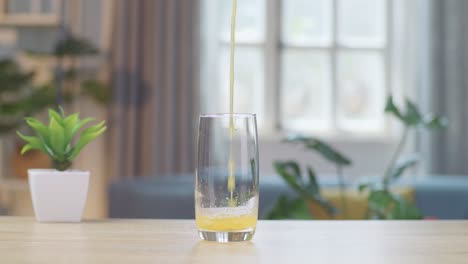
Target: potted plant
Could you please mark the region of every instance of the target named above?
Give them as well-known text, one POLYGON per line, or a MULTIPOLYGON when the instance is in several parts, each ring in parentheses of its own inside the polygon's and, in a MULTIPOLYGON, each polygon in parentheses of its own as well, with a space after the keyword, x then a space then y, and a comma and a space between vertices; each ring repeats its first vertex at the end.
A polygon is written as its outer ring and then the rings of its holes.
MULTIPOLYGON (((424 128, 431 130, 436 130, 446 128, 448 122, 445 117, 422 113, 415 103, 407 99, 405 111, 401 109, 394 104, 393 98, 390 94, 387 99, 385 113, 390 114, 402 123, 404 129, 399 142, 388 167, 382 176, 359 185, 358 189, 359 193, 367 190, 366 196, 366 207, 367 213, 365 217, 371 219, 394 220, 402 220, 423 219, 423 215, 413 202, 402 193, 391 188, 394 183, 401 178, 407 170, 417 165, 420 160, 417 154, 402 155, 403 150, 412 129, 424 128)), ((297 194, 297 198, 290 199, 287 195, 280 196, 274 206, 266 216, 267 219, 311 219, 315 216, 310 208, 323 210, 331 217, 336 215, 337 211, 333 204, 321 195, 315 172, 311 166, 307 166, 306 175, 302 174, 300 164, 294 161, 278 161, 273 164, 276 171, 297 194), (308 205, 312 203, 319 206, 312 207, 308 205), (306 176, 310 179, 306 183, 306 176)), ((332 162, 336 166, 340 195, 341 214, 346 220, 349 216, 347 209, 347 203, 346 186, 343 173, 343 168, 352 164, 352 160, 325 142, 313 137, 295 136, 287 137, 286 142, 302 144, 306 149, 317 153, 328 161, 332 162)), ((354 213, 360 209, 353 208, 354 213)))
POLYGON ((81 221, 82 215, 87 197, 90 171, 71 170, 70 168, 74 159, 87 144, 100 135, 106 130, 105 121, 82 130, 84 126, 93 120, 93 118, 88 118, 81 120, 77 112, 66 117, 61 107, 59 112, 49 108, 49 125, 47 126, 35 118, 29 117, 25 118, 26 124, 35 131, 36 136, 26 136, 17 131, 18 136, 26 142, 21 152, 23 154, 30 150, 38 150, 48 155, 52 161, 54 169, 29 169, 28 172, 30 189, 36 220, 40 222, 77 222, 81 221))

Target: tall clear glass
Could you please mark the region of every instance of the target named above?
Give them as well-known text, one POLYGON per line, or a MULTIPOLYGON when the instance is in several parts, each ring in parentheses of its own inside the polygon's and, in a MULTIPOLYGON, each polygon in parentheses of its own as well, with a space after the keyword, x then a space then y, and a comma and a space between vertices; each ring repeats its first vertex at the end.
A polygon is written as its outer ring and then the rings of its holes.
POLYGON ((256 116, 252 114, 236 114, 217 114, 201 115, 200 120, 198 140, 198 157, 195 186, 195 200, 196 222, 199 232, 199 236, 204 240, 220 242, 249 241, 254 235, 258 217, 258 203, 259 199, 258 184, 259 170, 257 129, 256 116))

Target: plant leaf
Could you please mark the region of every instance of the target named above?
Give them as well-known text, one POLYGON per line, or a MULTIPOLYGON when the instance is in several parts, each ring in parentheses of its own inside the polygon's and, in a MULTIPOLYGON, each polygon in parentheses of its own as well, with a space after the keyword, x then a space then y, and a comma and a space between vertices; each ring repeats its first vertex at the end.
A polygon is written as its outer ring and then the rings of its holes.
POLYGON ((105 125, 105 121, 106 120, 102 121, 96 125, 90 127, 84 130, 83 133, 90 133, 95 132, 102 129, 105 125))
POLYGON ((288 219, 308 220, 312 219, 312 216, 308 204, 305 200, 301 198, 297 198, 290 201, 289 200, 288 208, 289 212, 288 213, 288 219))
POLYGON ((295 135, 297 136, 291 136, 286 139, 287 142, 300 143, 304 143, 305 147, 318 153, 324 158, 333 163, 337 165, 348 166, 352 164, 351 160, 343 154, 342 154, 337 150, 330 145, 321 140, 311 137, 305 137, 295 135))
POLYGON ((303 191, 300 184, 304 183, 303 182, 299 166, 297 163, 290 161, 286 162, 275 162, 274 165, 276 172, 285 180, 287 184, 295 190, 299 192, 303 191))
POLYGON ((42 142, 40 138, 32 136, 26 136, 17 131, 17 135, 27 143, 22 149, 21 152, 21 154, 23 154, 32 149, 35 149, 40 150, 46 153, 46 151, 42 142))
POLYGON ((59 111, 60 116, 61 114, 61 119, 65 118, 66 114, 65 116, 65 112, 62 106, 59 105, 58 107, 59 111))
POLYGON ((64 119, 65 140, 65 142, 69 142, 72 140, 73 136, 73 130, 75 126, 79 121, 79 113, 76 113, 69 116, 64 119))
POLYGON ((298 198, 290 200, 286 195, 281 195, 274 206, 266 216, 266 219, 274 220, 289 219, 304 220, 308 220, 312 219, 312 215, 308 206, 304 199, 298 198))
POLYGON ((412 203, 399 196, 394 196, 394 200, 395 204, 392 211, 391 212, 388 217, 388 219, 401 220, 417 220, 422 219, 422 215, 418 208, 412 203))
POLYGON ((347 166, 351 165, 351 160, 340 153, 332 147, 324 142, 316 139, 312 139, 307 144, 307 148, 316 150, 319 153, 325 158, 329 161, 342 166, 347 166))
POLYGON ((365 191, 366 190, 371 188, 371 184, 369 183, 362 183, 358 185, 358 191, 361 192, 365 191))
POLYGON ((335 216, 338 212, 337 208, 331 203, 323 197, 319 195, 317 196, 316 196, 310 201, 314 202, 324 209, 330 216, 335 216))
POLYGON ((49 144, 49 139, 50 133, 49 135, 49 130, 45 124, 36 119, 31 117, 26 117, 28 118, 25 118, 26 123, 33 129, 36 133, 44 142, 44 143, 49 144))
POLYGON ((374 215, 380 219, 392 219, 396 220, 413 219, 421 219, 422 215, 417 207, 412 203, 397 195, 395 195, 385 190, 378 190, 370 193, 368 200, 369 208, 374 215))
POLYGON ((320 188, 317 182, 316 175, 312 168, 311 167, 307 167, 308 177, 309 177, 308 190, 312 195, 319 195, 320 193, 320 188))
POLYGON ((85 125, 90 122, 94 120, 94 118, 85 118, 74 125, 73 129, 71 131, 70 138, 73 138, 80 129, 85 125))
POLYGON ((44 145, 45 153, 48 155, 54 160, 58 160, 59 159, 55 152, 52 149, 49 145, 46 144, 44 145))
POLYGON ((307 186, 306 185, 306 189, 312 200, 322 207, 323 209, 327 211, 327 213, 333 216, 337 213, 337 209, 335 208, 333 204, 332 204, 323 197, 321 195, 320 191, 320 187, 317 181, 317 178, 315 173, 311 167, 307 167, 307 170, 309 178, 309 182, 307 186))
POLYGON ((34 149, 34 148, 31 144, 27 144, 23 146, 21 150, 20 154, 23 155, 30 150, 34 149))
POLYGON ((308 199, 314 202, 323 208, 328 214, 332 216, 336 215, 337 211, 337 210, 333 204, 332 204, 328 201, 322 196, 320 191, 320 187, 317 181, 317 178, 315 173, 311 167, 307 167, 307 170, 309 178, 309 182, 307 186, 306 187, 307 192, 310 198, 308 199))
POLYGON ((388 191, 384 190, 374 190, 376 191, 371 191, 368 198, 368 203, 369 209, 374 216, 380 219, 386 219, 391 206, 394 201, 393 197, 388 191))
POLYGON ((67 153, 67 159, 71 161, 72 160, 74 159, 87 144, 100 135, 106 130, 106 127, 100 127, 99 130, 96 130, 99 125, 95 125, 95 126, 89 128, 82 133, 77 143, 72 149, 71 153, 68 155, 67 153))
POLYGON ((423 122, 425 127, 426 127, 429 129, 442 129, 447 127, 448 125, 448 119, 444 117, 435 117, 431 114, 425 116, 423 122))
POLYGON ((71 56, 71 57, 75 56, 79 56, 94 55, 98 53, 98 49, 90 42, 86 39, 82 38, 78 38, 71 35, 69 35, 58 43, 57 44, 54 51, 54 55, 58 57, 71 56))
POLYGON ((404 118, 399 109, 394 103, 393 96, 391 95, 390 94, 387 98, 387 100, 385 108, 385 112, 393 115, 397 118, 401 120, 404 120, 404 118))
POLYGON ((66 143, 65 142, 65 133, 64 129, 60 123, 53 117, 50 120, 49 130, 50 134, 50 144, 51 148, 55 154, 55 156, 59 158, 60 159, 64 158, 65 152, 66 143))
POLYGON ((404 119, 406 124, 410 126, 415 126, 419 125, 422 121, 422 116, 417 106, 412 102, 408 99, 406 101, 406 113, 404 119))
MULTIPOLYGON (((58 112, 52 109, 48 109, 49 119, 51 123, 53 119, 54 120, 58 123, 58 124, 63 125, 62 119, 63 121, 63 119, 58 112)), ((50 127, 50 122, 49 124, 50 127)))
POLYGON ((420 159, 419 155, 413 154, 412 155, 408 155, 399 159, 395 166, 392 170, 388 179, 384 179, 387 181, 386 182, 385 184, 389 184, 399 179, 404 172, 408 169, 415 166, 419 163, 420 159))
MULTIPOLYGON (((290 161, 286 162, 275 162, 275 168, 278 174, 285 180, 287 184, 299 194, 303 200, 317 203, 320 206, 325 210, 331 215, 334 215, 336 212, 336 208, 330 203, 320 195, 318 183, 313 179, 307 186, 303 180, 299 165, 296 162, 290 161), (308 188, 316 188, 316 192, 312 189, 308 188), (315 187, 311 187, 315 185, 315 187)), ((314 175, 309 173, 309 180, 311 180, 311 175, 314 175)), ((311 170, 308 172, 313 173, 313 171, 311 170)))
POLYGON ((297 162, 292 161, 288 161, 286 162, 282 162, 282 165, 286 170, 291 171, 292 171, 292 175, 294 175, 294 177, 301 180, 302 182, 301 171, 300 167, 297 162))

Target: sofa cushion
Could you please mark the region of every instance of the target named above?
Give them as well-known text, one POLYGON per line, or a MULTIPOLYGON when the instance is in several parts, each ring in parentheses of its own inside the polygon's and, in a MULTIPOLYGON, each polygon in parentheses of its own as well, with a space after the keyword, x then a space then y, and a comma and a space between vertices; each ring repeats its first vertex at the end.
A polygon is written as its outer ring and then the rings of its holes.
MULTIPOLYGON (((149 218, 172 219, 194 219, 194 175, 173 175, 164 177, 146 177, 131 179, 119 180, 112 183, 109 188, 109 216, 119 218, 149 218)), ((424 215, 441 219, 468 219, 468 176, 432 176, 420 178, 416 180, 410 178, 400 181, 397 185, 401 187, 408 186, 406 193, 407 197, 413 196, 417 207, 421 209, 424 215), (411 188, 415 190, 413 195, 411 192, 411 188)), ((265 176, 260 178, 260 190, 259 217, 262 218, 272 207, 280 195, 284 193, 291 197, 297 195, 277 176, 265 176)), ((340 200, 336 189, 338 185, 335 177, 323 177, 318 180, 325 196, 338 205, 340 200)), ((365 200, 353 194, 356 187, 349 185, 351 201, 348 206, 352 219, 358 219, 365 208, 365 200)))

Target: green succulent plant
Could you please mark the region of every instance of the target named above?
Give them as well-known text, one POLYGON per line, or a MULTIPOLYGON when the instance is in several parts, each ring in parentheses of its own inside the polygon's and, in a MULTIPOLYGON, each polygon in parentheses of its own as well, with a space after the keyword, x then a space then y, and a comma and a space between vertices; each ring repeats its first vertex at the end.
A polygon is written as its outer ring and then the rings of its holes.
POLYGON ((35 130, 36 136, 26 136, 17 131, 18 136, 27 143, 21 150, 21 154, 34 149, 41 151, 48 155, 52 160, 54 168, 60 171, 66 171, 72 164, 73 160, 87 144, 106 131, 105 120, 96 125, 91 126, 85 129, 80 133, 81 130, 85 125, 94 120, 93 118, 80 119, 79 112, 66 116, 61 107, 59 112, 49 108, 49 124, 48 126, 36 119, 31 117, 26 117, 25 120, 28 126, 35 130))

